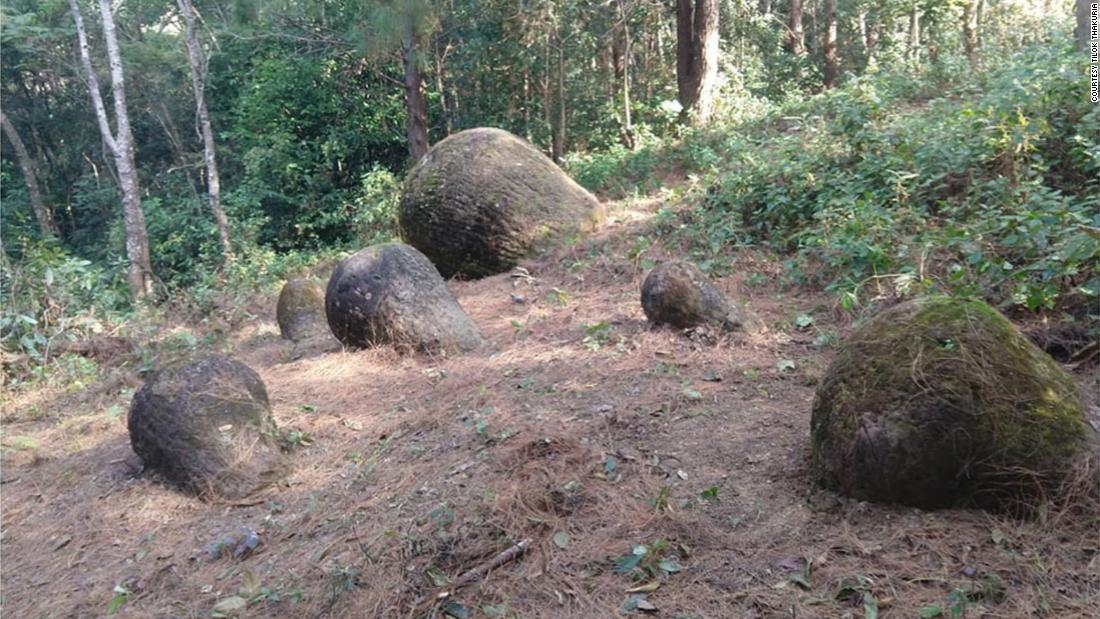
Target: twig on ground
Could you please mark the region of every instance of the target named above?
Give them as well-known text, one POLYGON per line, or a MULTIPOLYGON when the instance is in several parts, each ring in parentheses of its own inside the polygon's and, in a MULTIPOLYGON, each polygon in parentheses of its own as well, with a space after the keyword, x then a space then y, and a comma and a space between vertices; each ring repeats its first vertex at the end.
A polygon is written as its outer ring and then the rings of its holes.
POLYGON ((493 570, 522 556, 527 550, 531 543, 531 538, 526 538, 499 553, 487 561, 463 573, 447 587, 433 595, 424 597, 417 601, 416 606, 421 608, 427 603, 434 605, 452 596, 461 588, 477 582, 486 576, 493 570))
POLYGON ((520 555, 524 554, 530 545, 532 539, 526 538, 517 543, 508 549, 498 554, 489 561, 478 566, 464 573, 452 584, 451 589, 452 592, 464 586, 466 586, 486 576, 492 570, 518 558, 520 555))

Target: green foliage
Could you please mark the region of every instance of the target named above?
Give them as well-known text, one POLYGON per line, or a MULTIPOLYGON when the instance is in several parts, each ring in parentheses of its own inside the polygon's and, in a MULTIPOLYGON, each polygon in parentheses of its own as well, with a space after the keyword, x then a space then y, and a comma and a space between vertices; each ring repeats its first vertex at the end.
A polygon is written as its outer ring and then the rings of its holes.
POLYGON ((657 539, 649 544, 640 544, 633 546, 630 554, 624 555, 614 559, 614 574, 629 575, 635 578, 653 578, 659 576, 667 577, 684 569, 676 559, 668 541, 664 539, 657 539))
POLYGON ((203 273, 199 281, 187 288, 174 288, 169 291, 168 301, 192 306, 202 316, 211 315, 215 309, 220 309, 225 317, 231 319, 251 316, 255 295, 274 293, 288 279, 312 270, 323 272, 325 267, 346 256, 347 252, 340 248, 318 251, 289 251, 281 253, 269 248, 243 243, 237 246, 236 259, 219 270, 212 269, 203 273))
POLYGON ((599 322, 585 325, 585 335, 582 340, 582 344, 590 351, 596 352, 604 345, 610 341, 612 333, 612 325, 606 321, 597 321, 599 322))
POLYGON ((255 59, 232 110, 232 147, 241 153, 244 175, 232 200, 236 211, 248 210, 264 214, 257 227, 258 243, 282 249, 311 247, 349 242, 362 224, 376 226, 387 198, 377 192, 395 190, 395 183, 383 177, 385 166, 395 169, 404 162, 405 146, 387 127, 403 124, 403 107, 399 92, 381 87, 381 79, 356 68, 353 58, 338 55, 320 61, 305 57, 274 53, 255 59), (349 80, 364 82, 365 88, 346 88, 349 80))
POLYGON ((112 615, 116 613, 129 601, 132 594, 127 587, 120 583, 115 586, 113 590, 115 594, 108 604, 106 610, 106 615, 112 615))
POLYGON ((400 181, 392 172, 376 164, 369 171, 362 175, 360 189, 354 200, 355 207, 354 216, 356 235, 356 241, 364 245, 370 245, 392 241, 398 236, 397 225, 397 210, 401 192, 400 181))
POLYGON ((122 276, 122 265, 117 262, 109 269, 95 265, 88 260, 74 257, 51 241, 27 242, 21 248, 22 259, 16 263, 0 262, 0 296, 3 300, 3 308, 0 312, 0 342, 6 350, 22 352, 35 361, 44 363, 50 359, 52 349, 64 341, 101 332, 128 306, 127 293, 122 276))
POLYGON ((362 576, 363 574, 362 570, 351 566, 337 563, 330 568, 327 572, 327 581, 330 599, 330 602, 335 602, 341 595, 363 586, 362 576))
POLYGON ((824 282, 847 308, 881 294, 905 296, 925 289, 980 295, 1002 306, 1018 306, 1031 311, 1064 310, 1084 318, 1100 289, 1096 268, 1097 244, 1081 227, 1099 224, 1096 195, 1098 112, 1079 96, 1080 57, 1060 42, 1027 50, 947 96, 924 103, 908 101, 892 76, 857 79, 825 96, 778 111, 778 115, 804 118, 801 131, 776 131, 765 118, 751 134, 733 135, 724 148, 725 166, 700 198, 703 209, 681 216, 699 253, 711 256, 734 244, 761 243, 789 254, 788 269, 794 280, 824 282))

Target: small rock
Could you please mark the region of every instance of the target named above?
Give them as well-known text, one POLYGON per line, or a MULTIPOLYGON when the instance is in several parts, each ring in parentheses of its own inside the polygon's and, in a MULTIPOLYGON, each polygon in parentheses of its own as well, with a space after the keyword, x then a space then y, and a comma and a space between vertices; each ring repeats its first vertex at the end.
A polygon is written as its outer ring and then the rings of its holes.
POLYGON ((693 264, 681 261, 673 261, 659 265, 650 271, 642 285, 641 302, 646 318, 654 324, 667 324, 680 329, 698 328, 710 325, 725 331, 742 330, 759 331, 759 320, 748 311, 740 308, 721 291, 711 283, 703 272, 693 264))

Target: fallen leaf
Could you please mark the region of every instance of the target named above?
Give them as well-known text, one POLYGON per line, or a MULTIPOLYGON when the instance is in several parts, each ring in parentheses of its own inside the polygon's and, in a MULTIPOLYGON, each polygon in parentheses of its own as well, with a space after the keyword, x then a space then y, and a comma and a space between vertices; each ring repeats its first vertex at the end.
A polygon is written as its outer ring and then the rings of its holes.
POLYGON ((571 541, 571 536, 566 532, 562 531, 554 534, 553 538, 553 543, 560 548, 564 549, 568 547, 571 541))
POLYGON ((864 619, 877 619, 879 608, 877 599, 869 592, 864 592, 863 596, 864 610, 864 619))
POLYGON ((469 616, 469 611, 462 605, 452 600, 448 600, 441 607, 442 612, 446 615, 451 617, 454 619, 467 619, 469 616))
POLYGON ((800 599, 800 603, 807 606, 812 606, 831 602, 828 598, 817 597, 811 596, 807 596, 800 599))
POLYGON ((239 593, 242 597, 251 598, 259 591, 260 587, 259 580, 251 570, 245 569, 241 576, 242 580, 242 585, 239 593))
POLYGON ((632 571, 640 562, 642 557, 639 555, 632 554, 623 556, 617 559, 615 564, 614 573, 619 574, 626 574, 632 571))
POLYGON ((776 367, 779 372, 784 372, 793 371, 796 367, 795 361, 788 359, 782 359, 777 363, 776 367))
POLYGON ((804 574, 800 573, 792 573, 788 575, 788 581, 807 591, 812 588, 808 580, 804 574))
POLYGON ((72 535, 65 535, 54 543, 51 550, 56 551, 61 549, 68 545, 72 540, 72 535))
POLYGON ((231 596, 221 600, 215 604, 212 613, 212 617, 233 617, 242 613, 247 608, 247 600, 239 596, 231 596))
POLYGON ((669 574, 680 572, 683 568, 675 561, 670 559, 666 559, 659 562, 657 567, 661 570, 669 574))
POLYGON ((699 400, 703 399, 703 395, 697 390, 686 385, 683 389, 683 395, 690 400, 699 400))
POLYGON ((655 591, 662 585, 659 581, 654 581, 626 589, 626 593, 647 593, 655 591))

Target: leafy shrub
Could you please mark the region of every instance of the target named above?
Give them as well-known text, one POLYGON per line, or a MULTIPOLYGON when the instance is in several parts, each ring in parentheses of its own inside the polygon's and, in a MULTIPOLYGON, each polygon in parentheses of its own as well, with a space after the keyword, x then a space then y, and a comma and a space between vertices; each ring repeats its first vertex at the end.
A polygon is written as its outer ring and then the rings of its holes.
POLYGON ((397 210, 401 194, 401 185, 396 175, 375 163, 371 170, 362 175, 360 190, 354 199, 355 241, 365 246, 389 241, 397 236, 397 210))
POLYGON ((22 246, 22 258, 18 263, 0 262, 0 294, 3 300, 3 309, 0 313, 0 342, 5 350, 25 354, 32 360, 43 363, 49 360, 53 349, 63 340, 102 332, 128 308, 128 290, 124 281, 125 263, 116 259, 106 268, 95 265, 88 260, 71 256, 52 241, 38 241, 22 246))
POLYGON ((348 58, 332 58, 322 61, 270 51, 255 59, 232 110, 230 148, 239 151, 243 168, 236 199, 250 210, 262 213, 265 217, 257 220, 258 242, 281 249, 299 249, 349 242, 355 229, 356 203, 364 173, 370 175, 380 164, 397 169, 405 163, 406 151, 403 141, 387 128, 404 123, 401 99, 386 88, 362 90, 346 88, 347 80, 381 81, 348 58))
POLYGON ((779 111, 777 115, 798 115, 805 120, 800 130, 775 133, 758 124, 751 137, 732 137, 722 150, 723 167, 700 200, 702 212, 687 215, 689 238, 713 254, 732 242, 765 244, 790 254, 788 265, 795 279, 813 279, 829 286, 848 307, 872 294, 907 294, 921 287, 978 294, 1003 307, 1016 306, 1032 311, 1063 310, 1084 318, 1100 290, 1097 274, 1097 244, 1083 226, 1100 226, 1096 197, 1098 112, 1080 97, 1081 59, 1067 46, 1061 43, 1027 50, 979 78, 978 91, 949 91, 945 97, 925 102, 902 99, 892 76, 860 78, 832 92, 779 111), (806 114, 811 108, 823 114, 818 118, 806 114))

